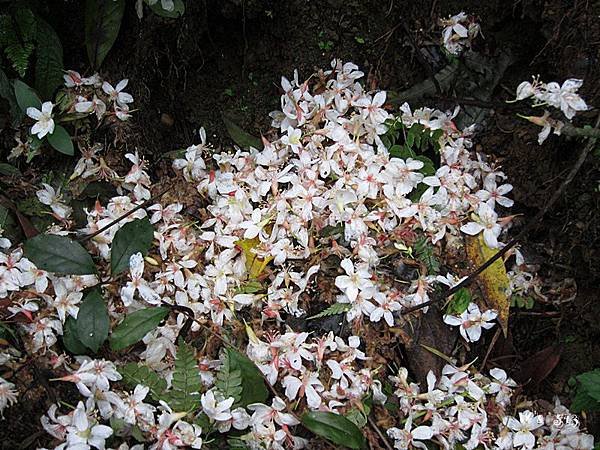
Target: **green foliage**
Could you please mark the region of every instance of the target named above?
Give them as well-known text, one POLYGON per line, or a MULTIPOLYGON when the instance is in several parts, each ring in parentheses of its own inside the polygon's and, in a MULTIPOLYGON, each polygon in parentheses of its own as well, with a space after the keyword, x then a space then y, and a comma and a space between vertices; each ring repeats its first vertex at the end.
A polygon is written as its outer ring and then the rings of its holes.
POLYGON ((368 421, 368 416, 371 410, 371 400, 370 398, 360 404, 361 407, 357 406, 352 408, 346 412, 345 417, 353 423, 359 428, 363 428, 367 425, 368 421))
POLYGON ((577 413, 584 411, 596 411, 600 410, 600 369, 597 369, 581 374, 576 377, 578 383, 576 393, 570 408, 572 412, 577 413))
POLYGON ((155 401, 166 401, 176 412, 195 411, 200 407, 200 392, 202 384, 194 348, 181 341, 178 346, 171 389, 167 390, 166 381, 155 372, 147 367, 133 363, 129 363, 119 369, 125 383, 131 387, 141 383, 150 388, 150 394, 155 401))
POLYGON ((125 0, 86 0, 85 11, 85 27, 86 45, 89 61, 93 68, 97 69, 102 63, 117 39, 125 8, 125 0))
POLYGON ((106 339, 108 335, 110 327, 110 323, 106 305, 99 291, 94 289, 85 296, 79 310, 76 321, 76 331, 80 342, 95 353, 106 339))
POLYGON ((468 309, 468 305, 472 302, 472 297, 470 291, 466 288, 461 288, 452 296, 446 307, 446 314, 457 316, 461 314, 468 309))
POLYGON ((88 353, 88 349, 81 341, 78 334, 76 321, 77 320, 70 316, 65 321, 64 329, 64 333, 62 338, 63 344, 68 351, 76 355, 82 355, 88 353))
POLYGON ((263 146, 261 139, 251 135, 245 131, 238 125, 234 122, 233 118, 226 114, 222 114, 222 118, 225 125, 228 133, 233 141, 242 148, 246 149, 250 147, 260 150, 264 147, 263 146))
POLYGON ((11 14, 4 14, 0 15, 0 45, 13 68, 20 77, 24 77, 29 66, 29 60, 35 48, 35 43, 37 35, 37 21, 32 11, 27 8, 18 8, 11 14))
POLYGON ((63 52, 60 40, 52 27, 29 8, 18 7, 9 13, 0 15, 0 45, 18 76, 22 78, 26 76, 30 63, 31 56, 35 53, 35 85, 44 98, 50 98, 62 81, 63 61, 63 52))
POLYGON ((52 134, 47 135, 47 139, 49 144, 55 149, 61 153, 71 156, 74 155, 74 146, 72 142, 71 138, 65 128, 60 125, 55 125, 55 128, 52 134))
POLYGON ((25 256, 29 259, 40 269, 55 273, 70 275, 83 275, 96 273, 96 268, 90 255, 81 245, 65 236, 54 235, 50 234, 41 234, 26 241, 23 245, 25 256))
POLYGON ((172 382, 172 389, 166 393, 166 401, 175 411, 195 411, 200 404, 200 392, 202 384, 194 349, 189 345, 182 341, 180 341, 177 351, 175 365, 172 382))
POLYGON ((12 125, 16 128, 20 122, 23 116, 23 113, 17 102, 14 91, 14 87, 11 83, 4 71, 0 68, 0 98, 4 98, 8 101, 10 109, 10 114, 12 125))
POLYGON ((426 266, 429 274, 435 274, 439 273, 440 267, 440 263, 438 259, 434 253, 434 247, 428 241, 425 237, 419 237, 415 242, 413 246, 414 256, 426 266))
MULTIPOLYGON (((412 152, 412 154, 422 153, 430 148, 439 152, 440 148, 439 140, 443 133, 443 130, 432 130, 418 123, 413 124, 410 128, 406 128, 400 119, 390 120, 386 123, 388 130, 382 137, 382 141, 388 150, 392 153, 392 147, 396 146, 400 147, 394 150, 396 152, 412 152)), ((405 156, 396 156, 401 157, 405 158, 405 156)))
POLYGON ((235 404, 244 407, 252 403, 264 403, 270 394, 265 385, 264 379, 261 373, 254 363, 245 355, 233 349, 228 349, 224 350, 223 359, 223 368, 217 376, 216 386, 227 397, 234 397, 236 401, 235 404), (230 375, 231 379, 225 379, 226 372, 230 375))
MULTIPOLYGON (((41 94, 43 98, 51 98, 56 88, 62 84, 63 78, 63 49, 59 37, 51 26, 46 22, 38 17, 37 22, 38 32, 36 38, 35 86, 41 94)), ((64 150, 56 149, 64 153, 64 150)), ((67 154, 73 154, 72 152, 67 154)))
POLYGON ((345 313, 351 309, 351 305, 347 303, 334 303, 324 310, 319 313, 308 318, 307 320, 311 320, 319 318, 327 317, 345 313))
POLYGON ((139 384, 147 386, 150 390, 149 392, 152 399, 157 402, 164 398, 164 393, 167 388, 167 384, 166 380, 155 372, 144 365, 139 365, 132 362, 118 369, 123 378, 123 382, 129 386, 134 387, 139 384))
POLYGON ((14 80, 13 84, 14 88, 14 93, 16 101, 18 105, 25 114, 27 108, 32 107, 39 109, 41 109, 42 102, 38 96, 32 88, 25 83, 19 80, 14 80))
POLYGON ((118 274, 129 267, 130 257, 134 254, 139 252, 146 255, 152 243, 154 235, 154 230, 152 225, 147 217, 140 219, 136 219, 127 223, 116 232, 113 242, 111 252, 111 272, 113 276, 118 274))
POLYGON ((513 295, 511 298, 510 306, 512 307, 516 307, 524 309, 531 309, 534 307, 535 303, 535 299, 529 296, 513 295))
POLYGON ((335 444, 341 445, 353 449, 362 449, 365 445, 365 439, 360 430, 356 425, 344 416, 328 412, 313 411, 304 414, 301 419, 302 424, 310 431, 330 441, 335 444))
POLYGON ((234 366, 229 356, 229 352, 225 351, 223 357, 223 363, 216 377, 215 385, 225 398, 234 397, 236 405, 242 399, 242 373, 240 368, 234 366))
POLYGON ((112 349, 116 351, 121 350, 139 341, 149 332, 156 328, 161 321, 167 316, 170 310, 164 307, 151 307, 136 311, 128 315, 113 331, 110 337, 110 345, 112 349))

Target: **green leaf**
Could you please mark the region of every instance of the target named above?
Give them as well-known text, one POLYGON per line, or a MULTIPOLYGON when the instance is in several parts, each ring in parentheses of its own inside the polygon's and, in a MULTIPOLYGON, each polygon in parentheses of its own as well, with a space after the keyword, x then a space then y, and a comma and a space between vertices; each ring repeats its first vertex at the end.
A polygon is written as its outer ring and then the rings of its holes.
POLYGON ((56 125, 53 133, 47 135, 47 139, 51 146, 59 152, 70 156, 74 155, 74 147, 70 136, 64 127, 60 125, 56 125))
POLYGON ((29 259, 39 268, 53 273, 78 275, 95 274, 96 268, 90 255, 81 245, 65 236, 61 236, 49 234, 41 234, 28 240, 24 244, 24 250, 25 256, 29 259))
POLYGON ((9 176, 18 176, 22 175, 20 170, 17 168, 7 163, 0 163, 0 175, 9 176))
POLYGON ((59 37, 51 26, 41 18, 37 17, 38 32, 36 37, 37 39, 35 73, 35 84, 38 91, 45 98, 51 98, 56 88, 62 84, 63 78, 63 49, 59 37))
POLYGON ((113 276, 118 274, 129 267, 130 257, 134 254, 140 252, 143 256, 146 255, 152 243, 154 233, 154 229, 147 216, 142 219, 136 219, 127 223, 116 232, 113 242, 111 252, 111 272, 113 276))
POLYGON ((34 107, 40 110, 42 104, 40 99, 33 89, 23 82, 19 80, 14 80, 13 83, 16 100, 18 105, 25 114, 28 107, 34 107))
POLYGON ((29 60, 35 47, 33 42, 37 34, 35 17, 31 9, 17 6, 12 15, 0 15, 0 48, 3 48, 7 58, 11 63, 13 68, 21 78, 25 77, 29 64, 29 60))
POLYGON ((466 311, 472 299, 470 291, 466 288, 461 288, 453 295, 451 299, 448 303, 446 310, 446 314, 457 316, 461 314, 466 311))
POLYGON ((341 445, 353 449, 362 449, 365 445, 365 439, 358 427, 344 416, 328 412, 312 411, 303 415, 301 419, 302 424, 309 430, 317 435, 326 439, 335 444, 341 445))
POLYGON ((324 310, 319 313, 308 318, 307 320, 311 320, 319 318, 327 317, 344 313, 351 309, 351 305, 347 303, 334 303, 324 310))
POLYGON ((584 373, 576 377, 580 384, 581 384, 580 389, 584 391, 591 397, 600 402, 600 369, 595 369, 595 370, 584 373))
POLYGON ((108 313, 106 305, 99 291, 95 289, 86 295, 79 309, 76 322, 76 328, 79 339, 83 344, 95 353, 106 339, 108 336, 110 325, 108 313))
POLYGON ((578 389, 570 407, 570 411, 574 413, 580 413, 583 411, 595 411, 600 410, 600 402, 599 402, 588 394, 588 393, 580 388, 578 389))
POLYGON ((117 351, 125 348, 139 341, 149 332, 156 328, 161 321, 169 314, 169 309, 164 307, 152 307, 136 311, 128 315, 113 331, 110 337, 110 345, 113 350, 117 351))
POLYGON ((165 379, 146 366, 131 362, 122 367, 118 368, 119 373, 123 376, 123 380, 129 387, 134 388, 136 385, 141 384, 149 388, 151 397, 156 401, 163 400, 163 396, 164 392, 167 388, 167 383, 165 379))
POLYGON ((82 355, 88 353, 89 350, 87 348, 80 340, 77 332, 76 321, 73 317, 69 316, 65 321, 64 332, 62 339, 65 347, 68 351, 76 355, 82 355))
POLYGON ((97 69, 102 63, 115 42, 118 36, 125 8, 125 0, 86 0, 85 17, 85 26, 86 44, 89 61, 93 68, 97 69))
POLYGON ((172 18, 178 18, 184 14, 185 10, 185 5, 183 0, 174 0, 174 8, 172 11, 168 11, 162 8, 160 0, 152 5, 149 5, 151 10, 156 14, 163 17, 172 18))
POLYGON ((19 124, 23 116, 23 112, 19 106, 16 99, 13 86, 3 70, 0 68, 0 96, 8 101, 10 109, 11 123, 16 128, 19 124))
POLYGON ((417 155, 412 159, 418 160, 424 163, 424 166, 419 170, 423 175, 427 176, 431 176, 435 174, 436 170, 435 166, 433 162, 430 158, 421 155, 417 155))
POLYGON ((425 237, 421 237, 414 243, 413 248, 416 258, 424 264, 427 268, 429 274, 437 274, 440 269, 440 263, 434 253, 434 248, 428 241, 425 237))
POLYGON ((176 411, 191 411, 196 409, 200 404, 200 392, 202 388, 202 383, 196 358, 194 348, 182 341, 180 341, 177 351, 175 363, 175 368, 171 385, 173 389, 169 393, 169 398, 168 402, 176 411))
POLYGON ((262 141, 246 132, 240 127, 227 115, 223 113, 222 117, 228 133, 233 141, 240 147, 245 149, 251 147, 260 150, 264 147, 263 146, 262 141))
POLYGON ((235 404, 241 401, 243 388, 242 387, 242 375, 241 370, 232 366, 231 360, 227 351, 223 352, 222 365, 217 374, 215 384, 217 388, 225 398, 232 397, 235 399, 235 404))
POLYGON ((245 355, 233 349, 225 349, 229 363, 231 372, 239 370, 242 378, 242 392, 239 404, 244 407, 252 403, 264 403, 269 396, 269 392, 266 387, 262 374, 254 363, 245 355))

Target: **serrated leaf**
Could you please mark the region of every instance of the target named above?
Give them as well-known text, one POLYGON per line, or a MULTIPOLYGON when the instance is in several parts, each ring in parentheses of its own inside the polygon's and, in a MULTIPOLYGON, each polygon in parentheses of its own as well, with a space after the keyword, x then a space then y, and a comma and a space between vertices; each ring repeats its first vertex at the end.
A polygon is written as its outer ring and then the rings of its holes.
POLYGON ((37 17, 37 30, 36 43, 35 84, 38 91, 45 98, 51 98, 56 88, 62 84, 63 77, 63 49, 59 37, 51 26, 41 18, 37 17))
POLYGON ((89 61, 93 68, 97 69, 102 63, 110 50, 113 46, 118 36, 125 8, 125 0, 86 0, 85 19, 85 26, 86 44, 89 61))
POLYGON ((80 341, 79 337, 77 332, 76 321, 73 317, 69 316, 65 322, 64 329, 64 333, 62 337, 63 344, 68 351, 76 355, 81 355, 85 354, 89 352, 88 348, 80 341))
POLYGON ((113 242, 111 252, 111 272, 113 276, 118 274, 129 267, 130 257, 134 254, 140 252, 145 257, 152 243, 154 235, 154 230, 152 225, 147 217, 140 219, 136 219, 127 223, 116 232, 113 242))
POLYGON ((439 261, 434 252, 434 248, 425 237, 421 237, 414 243, 413 248, 415 257, 424 264, 427 268, 429 274, 434 274, 438 273, 440 269, 440 265, 439 261))
POLYGON ((82 344, 96 353, 108 336, 110 324, 107 307, 99 291, 95 288, 85 296, 80 306, 76 321, 76 328, 78 337, 82 344))
MULTIPOLYGON (((494 309, 498 312, 498 321, 506 337, 508 328, 508 320, 510 304, 510 298, 507 296, 510 291, 510 282, 508 278, 505 266, 503 260, 499 259, 478 276, 479 282, 484 295, 484 300, 487 306, 494 309)), ((467 254, 475 268, 482 265, 496 253, 496 250, 488 247, 483 239, 483 235, 481 232, 478 236, 466 236, 466 246, 467 254)))
POLYGON ((344 446, 353 449, 362 449, 365 445, 365 439, 358 427, 344 416, 328 412, 313 411, 305 414, 301 417, 302 424, 310 431, 336 444, 344 446))
POLYGON ((228 133, 233 141, 242 148, 246 149, 250 147, 260 150, 262 150, 263 146, 262 141, 258 138, 249 134, 236 124, 232 119, 232 118, 225 114, 223 114, 222 117, 228 133))
POLYGON ((202 383, 196 358, 194 348, 182 341, 181 340, 177 350, 175 364, 175 368, 171 384, 173 389, 169 393, 169 399, 168 403, 177 411, 191 411, 196 409, 200 404, 200 391, 202 388, 202 383))
POLYGON ((136 343, 144 337, 149 332, 156 328, 163 319, 168 315, 170 310, 164 307, 152 307, 136 311, 127 315, 123 321, 114 329, 110 337, 110 345, 113 350, 118 351, 136 343))
POLYGON ((64 127, 60 125, 56 125, 53 133, 47 135, 47 139, 49 143, 53 148, 61 153, 71 156, 74 155, 74 148, 73 143, 70 136, 64 127))
POLYGON ((252 403, 264 403, 269 396, 269 392, 266 386, 262 374, 255 364, 245 355, 233 349, 225 349, 232 373, 237 370, 240 371, 242 379, 242 392, 239 404, 244 407, 252 403))
POLYGON ((167 388, 167 383, 165 379, 146 366, 131 362, 117 369, 123 377, 123 381, 130 387, 133 388, 139 384, 146 386, 150 389, 150 396, 157 402, 164 399, 163 398, 164 393, 167 388))
POLYGON ((451 299, 448 303, 446 309, 446 314, 457 316, 461 315, 465 311, 467 310, 468 306, 472 302, 472 297, 469 290, 466 288, 461 288, 453 295, 451 299))
POLYGON ((34 90, 29 86, 25 83, 19 80, 13 80, 14 91, 15 97, 18 105, 25 114, 28 107, 34 107, 38 109, 41 109, 42 102, 34 90))
POLYGON ((225 398, 233 397, 236 405, 241 400, 242 392, 242 377, 241 370, 232 367, 228 352, 226 350, 223 354, 223 358, 222 365, 219 370, 216 377, 215 384, 217 388, 225 398))
POLYGON ((308 318, 307 320, 311 320, 345 313, 351 309, 351 305, 347 303, 334 303, 324 310, 319 313, 308 318))
POLYGON ((40 234, 26 241, 23 245, 25 256, 30 260, 40 269, 50 272, 69 275, 83 275, 96 273, 96 268, 90 255, 82 245, 65 236, 61 236, 49 234, 40 234))
POLYGON ((183 0, 174 0, 174 7, 172 11, 168 11, 162 8, 161 2, 159 1, 151 5, 149 5, 151 10, 156 14, 163 17, 172 18, 178 18, 184 14, 185 10, 185 5, 183 0))

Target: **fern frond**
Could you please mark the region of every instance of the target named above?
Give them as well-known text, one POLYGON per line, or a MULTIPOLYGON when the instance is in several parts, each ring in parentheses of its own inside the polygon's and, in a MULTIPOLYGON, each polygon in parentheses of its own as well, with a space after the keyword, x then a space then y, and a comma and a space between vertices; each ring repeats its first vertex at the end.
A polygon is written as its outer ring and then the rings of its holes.
POLYGON ((242 374, 240 369, 233 367, 229 352, 225 351, 223 355, 223 363, 216 377, 215 385, 217 388, 225 398, 234 397, 236 405, 241 400, 242 392, 242 374))
POLYGON ((336 315, 344 313, 351 309, 351 305, 347 303, 334 303, 326 309, 315 315, 308 318, 307 320, 311 320, 319 318, 327 317, 336 315))
POLYGON ((423 263, 427 268, 428 274, 435 274, 439 273, 440 267, 440 263, 438 259, 434 253, 434 248, 428 241, 425 237, 421 237, 414 243, 413 247, 414 253, 417 259, 423 263))

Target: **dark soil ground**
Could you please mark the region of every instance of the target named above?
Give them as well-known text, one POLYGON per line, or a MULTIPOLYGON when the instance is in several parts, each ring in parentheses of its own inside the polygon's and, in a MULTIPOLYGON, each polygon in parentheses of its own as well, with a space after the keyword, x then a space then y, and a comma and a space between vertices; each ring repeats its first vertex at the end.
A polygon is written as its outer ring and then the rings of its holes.
MULTIPOLYGON (((327 68, 333 57, 357 63, 369 76, 370 86, 399 92, 428 77, 428 71, 416 56, 411 40, 422 46, 438 40, 440 30, 433 30, 438 17, 464 11, 480 16, 486 48, 511 48, 516 58, 494 91, 493 101, 508 100, 518 83, 540 73, 545 81, 583 78, 585 82, 582 94, 590 105, 600 106, 600 1, 475 1, 321 0, 188 0, 185 17, 174 21, 149 14, 140 22, 130 2, 118 41, 101 69, 104 76, 115 81, 127 76, 130 80, 129 91, 134 95, 136 111, 127 145, 144 153, 159 173, 165 164, 160 155, 199 140, 194 131, 203 125, 215 145, 230 145, 221 114, 230 113, 245 130, 255 135, 270 131, 269 112, 278 107, 280 76, 292 77, 296 67, 302 80, 318 68, 327 68)), ((600 365, 600 304, 598 300, 600 227, 599 159, 591 156, 563 197, 522 244, 523 252, 536 263, 543 278, 556 284, 553 299, 563 299, 559 305, 538 304, 531 310, 516 310, 512 313, 509 337, 496 342, 487 363, 503 366, 518 378, 533 378, 523 390, 551 401, 554 395, 569 400, 569 378, 600 365)), ((515 117, 512 111, 497 109, 489 117, 477 140, 483 151, 500 160, 514 188, 516 230, 526 223, 547 201, 575 161, 583 143, 553 136, 541 147, 537 145, 537 130, 515 117)), ((59 33, 65 49, 65 66, 86 72, 86 57, 83 42, 83 8, 78 0, 51 1, 61 13, 48 18, 59 33)), ((33 423, 52 400, 33 379, 31 388, 42 391, 29 410, 11 409, 0 431, 1 448, 27 448, 41 442, 38 422, 33 423), (26 442, 15 436, 32 436, 26 442)), ((598 417, 589 417, 588 426, 597 437, 600 433, 598 417)))

